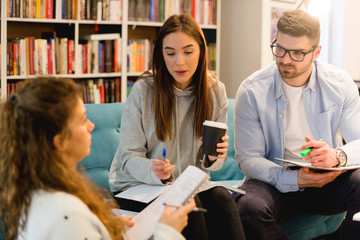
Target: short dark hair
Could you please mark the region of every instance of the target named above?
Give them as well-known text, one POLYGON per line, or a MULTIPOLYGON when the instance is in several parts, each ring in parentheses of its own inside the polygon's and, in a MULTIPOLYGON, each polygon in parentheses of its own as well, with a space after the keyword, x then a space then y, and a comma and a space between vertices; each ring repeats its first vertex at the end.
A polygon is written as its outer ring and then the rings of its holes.
POLYGON ((284 33, 296 37, 307 36, 315 47, 319 44, 320 38, 320 24, 318 18, 311 15, 307 12, 303 10, 297 9, 295 10, 290 10, 284 11, 278 21, 277 26, 278 32, 284 33))

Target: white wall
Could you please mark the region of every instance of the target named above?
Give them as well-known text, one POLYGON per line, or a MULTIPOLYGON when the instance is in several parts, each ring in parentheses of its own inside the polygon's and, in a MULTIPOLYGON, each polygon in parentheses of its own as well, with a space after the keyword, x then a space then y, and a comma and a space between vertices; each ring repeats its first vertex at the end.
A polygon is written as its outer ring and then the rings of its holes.
MULTIPOLYGON (((297 0, 292 4, 279 1, 267 0, 223 0, 221 8, 221 27, 220 80, 225 83, 227 91, 228 97, 234 98, 239 85, 249 75, 272 62, 273 58, 269 47, 270 43, 271 21, 271 7, 288 8, 295 8, 300 4, 301 0, 297 0)), ((329 44, 325 46, 329 50, 325 60, 338 67, 342 68, 349 73, 354 80, 360 80, 360 0, 332 0, 332 10, 330 19, 329 44)))
POLYGON ((262 0, 223 0, 221 8, 221 31, 220 76, 220 80, 225 84, 229 98, 234 98, 238 87, 243 80, 252 73, 261 67, 261 21, 262 17, 261 12, 261 4, 262 0))
POLYGON ((223 0, 221 4, 221 17, 220 70, 220 80, 225 84, 229 98, 234 98, 240 83, 252 73, 271 63, 273 59, 270 48, 271 40, 271 7, 278 7, 286 9, 295 8, 301 0, 296 0, 295 3, 287 3, 279 1, 263 0, 223 0))
POLYGON ((360 13, 359 15, 360 9, 360 0, 344 0, 344 28, 343 37, 344 35, 343 42, 343 69, 349 73, 351 77, 355 80, 360 80, 360 13))

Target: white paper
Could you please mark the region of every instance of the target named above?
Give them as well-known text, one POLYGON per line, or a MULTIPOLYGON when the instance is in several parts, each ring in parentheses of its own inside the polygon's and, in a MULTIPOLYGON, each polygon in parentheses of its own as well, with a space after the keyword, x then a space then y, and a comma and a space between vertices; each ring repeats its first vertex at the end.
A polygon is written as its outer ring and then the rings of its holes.
POLYGON ((182 174, 174 181, 172 185, 156 199, 142 211, 134 217, 132 221, 135 223, 133 227, 127 229, 124 235, 125 240, 145 240, 150 238, 164 210, 164 203, 169 204, 177 205, 181 205, 188 201, 188 199, 193 197, 200 185, 208 179, 209 179, 209 175, 195 166, 188 166, 182 174))
POLYGON ((275 160, 280 161, 287 164, 283 166, 292 166, 307 167, 312 169, 325 170, 331 171, 338 170, 349 170, 356 169, 360 168, 360 165, 352 165, 341 167, 317 167, 310 165, 312 164, 306 161, 292 160, 291 160, 276 158, 275 159, 275 160))
POLYGON ((169 187, 169 185, 166 186, 162 185, 152 185, 140 184, 142 185, 135 186, 128 189, 114 196, 120 198, 133 200, 145 203, 148 203, 157 197, 169 187))
POLYGON ((137 215, 139 213, 137 212, 126 210, 121 209, 117 208, 113 208, 112 211, 117 217, 124 216, 132 216, 132 217, 137 215))
MULTIPOLYGON (((238 183, 236 186, 232 186, 225 183, 213 181, 208 181, 201 186, 201 190, 199 191, 205 191, 211 188, 219 186, 223 187, 231 191, 236 193, 245 194, 245 191, 237 188, 238 187, 238 183)), ((239 180, 239 182, 242 182, 242 180, 239 180)))
POLYGON ((353 220, 356 221, 360 221, 360 212, 359 212, 355 214, 354 213, 353 220))

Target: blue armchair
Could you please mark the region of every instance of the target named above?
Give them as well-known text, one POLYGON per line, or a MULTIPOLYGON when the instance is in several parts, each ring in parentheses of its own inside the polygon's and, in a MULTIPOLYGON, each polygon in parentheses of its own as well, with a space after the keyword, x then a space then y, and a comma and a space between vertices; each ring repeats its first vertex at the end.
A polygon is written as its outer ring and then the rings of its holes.
MULTIPOLYGON (((80 163, 85 168, 90 179, 98 185, 109 190, 109 185, 108 181, 110 165, 116 150, 119 143, 119 134, 121 122, 121 114, 125 103, 113 103, 111 104, 86 104, 87 114, 89 118, 95 125, 95 129, 92 133, 92 139, 91 154, 80 163)), ((330 216, 325 216, 309 214, 302 214, 278 224, 288 235, 290 239, 304 240, 313 238, 334 232, 340 225, 343 219, 345 214, 341 214, 330 216)), ((233 110, 234 100, 229 98, 228 121, 228 135, 230 136, 228 154, 228 159, 221 170, 210 173, 212 181, 224 181, 236 183, 245 176, 240 170, 234 158, 234 136, 233 127, 234 123, 233 118, 233 110)))

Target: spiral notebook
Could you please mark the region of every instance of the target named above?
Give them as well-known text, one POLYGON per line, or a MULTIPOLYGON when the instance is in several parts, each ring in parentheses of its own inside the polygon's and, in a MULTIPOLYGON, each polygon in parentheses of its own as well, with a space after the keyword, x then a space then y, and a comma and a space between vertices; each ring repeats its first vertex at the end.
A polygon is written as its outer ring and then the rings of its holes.
POLYGON ((133 227, 129 228, 125 231, 124 236, 125 240, 144 240, 149 239, 152 235, 156 225, 158 222, 165 208, 164 203, 176 205, 182 205, 185 203, 197 193, 202 184, 203 184, 209 179, 209 175, 205 172, 198 168, 194 166, 188 166, 180 176, 174 181, 172 185, 156 199, 142 211, 134 217, 132 221, 135 223, 133 227))

